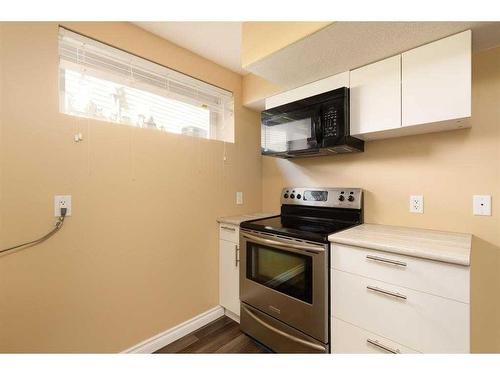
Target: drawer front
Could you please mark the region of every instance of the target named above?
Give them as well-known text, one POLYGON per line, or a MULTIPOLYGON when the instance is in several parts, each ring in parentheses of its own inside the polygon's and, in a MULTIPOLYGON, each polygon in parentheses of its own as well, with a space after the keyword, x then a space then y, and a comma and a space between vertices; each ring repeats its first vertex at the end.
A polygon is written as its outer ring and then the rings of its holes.
POLYGON ((332 330, 331 334, 332 340, 332 353, 341 354, 384 354, 402 354, 406 353, 415 354, 419 352, 360 328, 333 317, 331 323, 332 330))
POLYGON ((389 283, 448 298, 467 303, 470 301, 469 281, 470 271, 469 267, 410 257, 401 255, 346 245, 332 244, 332 265, 334 269, 348 272, 375 279, 389 283))
POLYGON ((229 241, 234 243, 237 244, 239 243, 239 227, 235 225, 221 223, 219 226, 219 239, 229 241))
POLYGON ((335 317, 424 353, 468 353, 470 349, 469 337, 470 313, 468 304, 420 292, 337 270, 332 270, 332 313, 335 317))

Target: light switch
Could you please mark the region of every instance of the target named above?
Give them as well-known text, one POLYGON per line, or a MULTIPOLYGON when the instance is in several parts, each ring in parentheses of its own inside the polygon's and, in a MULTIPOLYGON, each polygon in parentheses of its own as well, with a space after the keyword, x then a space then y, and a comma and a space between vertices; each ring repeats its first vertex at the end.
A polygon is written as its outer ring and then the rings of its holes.
POLYGON ((236 204, 238 205, 242 205, 243 203, 243 192, 237 192, 236 195, 236 204))
POLYGON ((491 216, 491 196, 489 195, 473 195, 473 213, 474 215, 483 216, 491 216))

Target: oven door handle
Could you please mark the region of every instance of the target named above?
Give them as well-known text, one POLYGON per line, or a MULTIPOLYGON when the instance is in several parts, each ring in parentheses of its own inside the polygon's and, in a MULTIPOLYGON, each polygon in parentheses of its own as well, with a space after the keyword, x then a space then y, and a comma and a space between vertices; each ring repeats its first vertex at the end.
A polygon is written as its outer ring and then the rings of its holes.
POLYGON ((245 309, 245 312, 256 321, 263 326, 268 329, 290 340, 309 347, 322 352, 325 352, 325 348, 322 346, 302 339, 292 335, 286 332, 284 332, 273 326, 267 323, 261 319, 248 309, 245 309))
POLYGON ((324 248, 323 246, 308 244, 298 245, 267 239, 259 237, 245 233, 241 233, 243 237, 262 244, 272 245, 279 246, 292 249, 301 250, 307 250, 317 252, 324 252, 324 248))

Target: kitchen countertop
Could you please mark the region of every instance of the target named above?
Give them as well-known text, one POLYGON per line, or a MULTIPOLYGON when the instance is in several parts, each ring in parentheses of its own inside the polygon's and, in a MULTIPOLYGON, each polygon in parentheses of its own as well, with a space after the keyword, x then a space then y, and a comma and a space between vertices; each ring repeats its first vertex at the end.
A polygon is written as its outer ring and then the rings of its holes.
POLYGON ((370 224, 364 224, 339 232, 332 234, 328 238, 331 242, 348 245, 357 246, 388 252, 411 256, 466 266, 470 266, 470 256, 472 235, 468 234, 430 230, 414 228, 394 226, 370 224))
POLYGON ((245 214, 233 216, 225 217, 221 217, 217 219, 217 222, 235 225, 239 225, 244 221, 252 220, 257 219, 279 215, 280 214, 272 213, 254 213, 252 214, 245 214))

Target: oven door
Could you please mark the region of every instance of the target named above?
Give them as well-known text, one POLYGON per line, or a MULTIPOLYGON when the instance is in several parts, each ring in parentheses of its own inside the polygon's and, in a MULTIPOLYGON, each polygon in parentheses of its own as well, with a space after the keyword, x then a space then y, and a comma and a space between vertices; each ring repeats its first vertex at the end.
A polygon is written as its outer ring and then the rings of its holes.
POLYGON ((240 230, 240 297, 241 301, 314 338, 326 344, 328 339, 328 245, 297 240, 260 232, 240 230))

